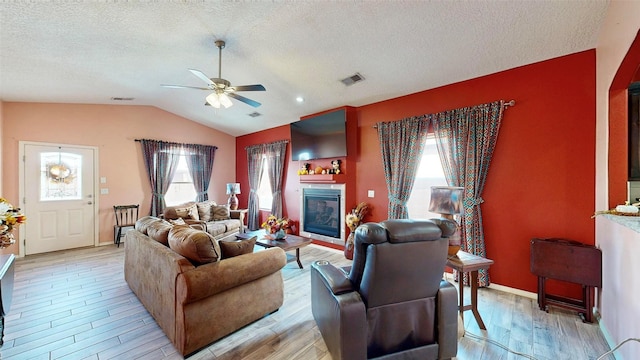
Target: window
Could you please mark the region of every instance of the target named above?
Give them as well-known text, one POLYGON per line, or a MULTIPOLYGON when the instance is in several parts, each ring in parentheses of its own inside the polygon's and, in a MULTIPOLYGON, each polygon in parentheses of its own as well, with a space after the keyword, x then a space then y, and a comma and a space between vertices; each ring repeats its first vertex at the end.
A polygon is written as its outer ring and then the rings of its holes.
POLYGON ((181 204, 192 201, 195 201, 197 195, 194 187, 192 178, 189 171, 184 153, 181 153, 175 173, 166 195, 165 196, 165 202, 167 206, 172 206, 181 204))
POLYGON ((259 200, 259 208, 262 210, 266 210, 270 211, 272 206, 273 194, 272 194, 270 181, 268 173, 268 158, 263 154, 262 178, 257 192, 259 200))
POLYGON ((418 168, 416 177, 411 195, 407 203, 410 218, 417 219, 441 218, 440 214, 432 213, 428 211, 430 200, 431 186, 447 186, 447 183, 437 149, 435 137, 431 133, 426 141, 424 150, 420 164, 418 168))
POLYGON ((40 201, 74 200, 78 200, 82 198, 81 190, 82 188, 82 157, 78 154, 58 152, 46 152, 40 154, 40 201))

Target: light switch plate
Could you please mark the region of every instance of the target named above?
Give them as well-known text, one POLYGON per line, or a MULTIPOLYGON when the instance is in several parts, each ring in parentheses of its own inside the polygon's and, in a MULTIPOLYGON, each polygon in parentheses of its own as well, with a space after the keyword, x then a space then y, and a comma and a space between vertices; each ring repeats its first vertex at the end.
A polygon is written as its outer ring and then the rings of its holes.
POLYGON ((368 190, 368 197, 370 198, 374 198, 375 194, 375 191, 373 190, 368 190))
POLYGON ((105 177, 100 177, 100 183, 104 184, 107 183, 107 178, 105 177))
POLYGON ((104 195, 109 194, 109 189, 107 188, 101 188, 100 191, 101 194, 104 195))

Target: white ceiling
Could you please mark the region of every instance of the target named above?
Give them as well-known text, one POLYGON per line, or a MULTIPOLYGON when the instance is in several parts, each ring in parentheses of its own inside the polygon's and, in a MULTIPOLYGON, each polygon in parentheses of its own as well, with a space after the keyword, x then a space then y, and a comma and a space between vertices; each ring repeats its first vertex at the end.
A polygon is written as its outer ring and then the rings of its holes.
POLYGON ((303 116, 345 105, 360 106, 560 56, 593 48, 609 1, 399 1, 219 2, 202 1, 156 2, 0 2, 0 101, 106 104, 150 105, 237 136, 293 122, 303 116), (263 84, 267 92, 243 92, 239 94, 263 103, 256 109, 235 100, 231 108, 218 110, 204 104, 207 91, 163 88, 159 84, 206 85, 189 72, 189 68, 199 69, 210 77, 218 77, 218 50, 213 43, 222 38, 227 44, 222 53, 222 76, 234 85, 263 84), (359 72, 366 80, 346 88, 339 80, 359 72), (134 101, 114 102, 111 97, 134 97, 134 101), (297 95, 306 98, 302 105, 295 101, 297 95), (263 115, 255 118, 247 115, 255 111, 263 115))

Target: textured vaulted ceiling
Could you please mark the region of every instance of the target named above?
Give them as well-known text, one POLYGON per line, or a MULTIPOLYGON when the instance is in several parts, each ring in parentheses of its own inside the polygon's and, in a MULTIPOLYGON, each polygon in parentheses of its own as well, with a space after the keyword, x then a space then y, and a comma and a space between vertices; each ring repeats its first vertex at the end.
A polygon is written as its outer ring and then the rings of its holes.
POLYGON ((245 2, 182 1, 178 2, 0 2, 0 101, 106 104, 150 105, 237 136, 296 121, 302 116, 345 105, 360 106, 596 47, 599 29, 608 5, 608 1, 453 1, 245 2), (222 76, 234 85, 263 84, 267 92, 243 92, 239 94, 263 103, 256 109, 235 100, 231 108, 218 110, 204 104, 207 91, 163 88, 160 84, 200 86, 205 84, 189 72, 189 68, 199 69, 210 77, 218 76, 218 50, 213 43, 221 38, 228 44, 222 53, 222 76), (367 80, 347 87, 339 80, 358 72, 367 80), (134 97, 132 102, 114 102, 111 97, 134 97), (304 96, 305 102, 300 104, 295 101, 296 96, 304 96), (263 115, 254 118, 247 115, 255 111, 263 115))

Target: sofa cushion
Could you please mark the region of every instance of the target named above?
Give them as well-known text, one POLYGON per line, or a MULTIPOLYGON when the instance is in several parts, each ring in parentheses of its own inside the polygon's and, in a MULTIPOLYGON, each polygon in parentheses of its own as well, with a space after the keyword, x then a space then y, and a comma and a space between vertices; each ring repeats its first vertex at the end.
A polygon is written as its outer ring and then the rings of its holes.
POLYGON ((217 205, 213 207, 212 206, 213 219, 214 221, 225 220, 226 220, 230 219, 230 215, 228 207, 225 205, 217 205))
POLYGON ((227 227, 225 223, 227 223, 225 221, 213 222, 214 221, 206 223, 206 228, 207 232, 217 238, 221 235, 225 234, 227 231, 227 227))
POLYGON ((136 222, 134 228, 138 231, 146 235, 147 235, 147 232, 149 225, 155 222, 162 221, 159 218, 151 216, 146 216, 139 218, 136 222))
POLYGON ((147 235, 151 238, 163 244, 164 245, 168 246, 168 235, 170 231, 174 226, 168 222, 163 220, 159 220, 150 224, 147 228, 147 235))
POLYGON ((257 239, 257 235, 249 239, 233 241, 218 241, 221 251, 222 255, 222 259, 225 259, 245 254, 252 253, 255 244, 257 239))
POLYGON ((168 240, 170 248, 191 261, 194 265, 198 265, 215 262, 220 258, 220 251, 217 243, 211 235, 203 231, 194 229, 188 226, 173 226, 168 235, 168 240))
POLYGON ((197 208, 200 221, 201 220, 207 222, 213 220, 213 214, 212 210, 217 204, 213 201, 206 201, 202 202, 196 203, 197 208))

